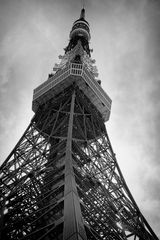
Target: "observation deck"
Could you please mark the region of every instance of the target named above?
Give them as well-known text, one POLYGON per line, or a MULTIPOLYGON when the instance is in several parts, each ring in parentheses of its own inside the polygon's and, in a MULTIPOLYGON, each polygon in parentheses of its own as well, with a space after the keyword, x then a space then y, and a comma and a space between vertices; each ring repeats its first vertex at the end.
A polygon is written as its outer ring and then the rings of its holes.
POLYGON ((76 84, 84 93, 90 100, 101 114, 105 122, 109 119, 111 107, 111 100, 104 90, 102 88, 95 78, 94 76, 87 68, 84 64, 70 63, 69 62, 66 66, 59 70, 47 80, 36 88, 33 93, 32 109, 35 113, 36 112, 39 106, 43 104, 47 101, 55 96, 75 82, 76 84))

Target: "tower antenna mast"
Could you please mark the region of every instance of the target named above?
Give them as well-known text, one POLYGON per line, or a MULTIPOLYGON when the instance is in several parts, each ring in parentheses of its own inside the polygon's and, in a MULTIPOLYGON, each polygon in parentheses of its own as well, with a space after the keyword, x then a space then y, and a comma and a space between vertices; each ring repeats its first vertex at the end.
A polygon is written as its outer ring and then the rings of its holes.
POLYGON ((85 0, 82 0, 82 7, 84 10, 85 6, 85 0))

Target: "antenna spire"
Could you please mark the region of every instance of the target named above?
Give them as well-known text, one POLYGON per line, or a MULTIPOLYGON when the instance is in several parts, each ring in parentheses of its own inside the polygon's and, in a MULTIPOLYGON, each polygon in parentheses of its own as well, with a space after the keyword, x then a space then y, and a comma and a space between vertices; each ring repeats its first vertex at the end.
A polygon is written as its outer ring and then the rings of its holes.
POLYGON ((84 10, 85 6, 85 0, 82 0, 82 7, 84 10))
POLYGON ((85 11, 84 7, 81 11, 80 18, 81 19, 85 19, 85 11))
POLYGON ((85 0, 81 0, 82 4, 81 14, 80 15, 80 19, 85 19, 85 0))

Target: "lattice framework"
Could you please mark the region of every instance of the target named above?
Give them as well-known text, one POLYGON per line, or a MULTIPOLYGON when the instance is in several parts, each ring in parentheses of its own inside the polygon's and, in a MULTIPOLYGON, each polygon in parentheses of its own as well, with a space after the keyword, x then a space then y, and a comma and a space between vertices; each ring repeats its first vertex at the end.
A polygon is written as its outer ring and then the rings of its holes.
POLYGON ((149 240, 157 238, 145 219, 140 212, 126 184, 118 165, 108 137, 102 116, 75 83, 74 83, 55 97, 51 99, 40 107, 23 135, 9 156, 1 167, 1 185, 1 235, 2 239, 34 239, 38 240, 43 239, 66 239, 70 231, 75 231, 72 227, 66 224, 68 200, 68 183, 70 189, 73 193, 73 201, 76 205, 77 215, 72 214, 76 219, 78 226, 76 232, 81 239, 110 239, 114 240, 119 239, 141 239, 149 240))

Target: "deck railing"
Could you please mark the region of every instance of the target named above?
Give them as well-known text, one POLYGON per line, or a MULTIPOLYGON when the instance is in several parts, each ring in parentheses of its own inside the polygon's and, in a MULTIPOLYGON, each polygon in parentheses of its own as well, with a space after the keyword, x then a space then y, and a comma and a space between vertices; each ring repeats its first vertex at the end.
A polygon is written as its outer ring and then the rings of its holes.
POLYGON ((33 96, 33 100, 37 99, 39 97, 46 92, 62 81, 70 75, 72 75, 81 76, 83 71, 83 65, 81 64, 73 63, 69 63, 65 68, 61 69, 58 71, 52 76, 48 78, 48 80, 43 83, 35 89, 34 88, 33 96))
POLYGON ((43 83, 34 90, 33 97, 33 101, 35 100, 48 91, 53 88, 58 84, 71 75, 78 76, 82 76, 95 93, 99 95, 100 98, 105 105, 107 104, 109 106, 111 103, 111 101, 108 95, 107 94, 97 82, 95 79, 94 75, 89 71, 85 65, 76 63, 70 63, 63 68, 58 71, 52 76, 48 78, 48 80, 43 83))

